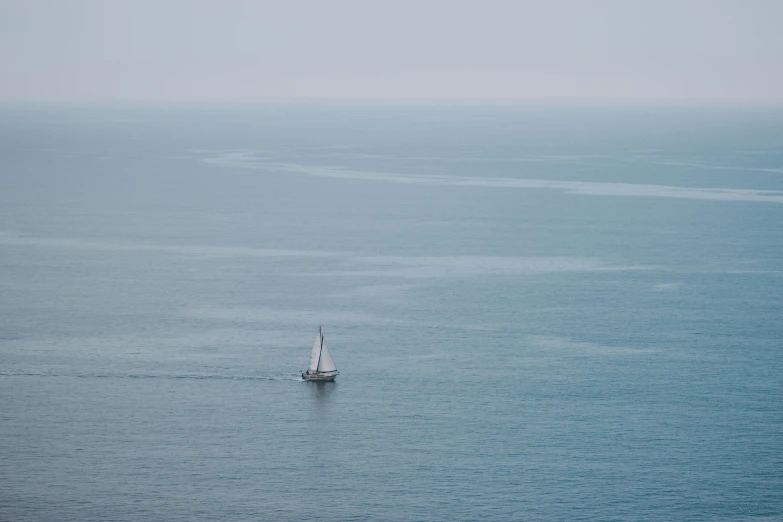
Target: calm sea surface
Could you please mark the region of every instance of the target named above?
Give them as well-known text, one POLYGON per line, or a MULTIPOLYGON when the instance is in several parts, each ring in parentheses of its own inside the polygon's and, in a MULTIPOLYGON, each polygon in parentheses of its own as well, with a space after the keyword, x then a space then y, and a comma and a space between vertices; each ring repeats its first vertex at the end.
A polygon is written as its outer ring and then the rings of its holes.
POLYGON ((0 107, 0 520, 739 520, 783 518, 783 110, 724 108, 549 108, 444 106, 280 105, 246 106, 0 107), (305 383, 299 377, 320 324, 341 375, 333 384, 305 383))

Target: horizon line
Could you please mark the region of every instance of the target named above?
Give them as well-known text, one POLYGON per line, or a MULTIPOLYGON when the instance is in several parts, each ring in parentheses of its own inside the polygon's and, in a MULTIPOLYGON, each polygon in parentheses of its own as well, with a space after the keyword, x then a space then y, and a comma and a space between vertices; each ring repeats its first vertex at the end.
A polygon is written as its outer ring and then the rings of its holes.
POLYGON ((542 106, 549 107, 572 106, 585 107, 590 106, 645 107, 736 107, 783 108, 783 99, 755 99, 737 98, 715 99, 674 99, 652 98, 624 99, 568 98, 499 98, 465 97, 443 98, 423 97, 419 98, 411 97, 392 98, 384 97, 265 97, 261 98, 200 98, 186 99, 164 98, 0 98, 0 106, 70 105, 75 106, 144 105, 170 105, 174 106, 199 105, 209 106, 230 105, 310 104, 327 105, 488 105, 511 106, 542 106))

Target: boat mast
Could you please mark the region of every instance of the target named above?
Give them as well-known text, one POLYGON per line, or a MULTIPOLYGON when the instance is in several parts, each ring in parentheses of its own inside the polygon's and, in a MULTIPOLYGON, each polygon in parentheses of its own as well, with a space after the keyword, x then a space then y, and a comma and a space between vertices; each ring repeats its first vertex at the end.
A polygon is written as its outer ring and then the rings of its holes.
POLYGON ((318 366, 320 365, 320 361, 323 348, 323 344, 324 338, 321 332, 321 327, 319 324, 319 329, 320 345, 318 362, 316 365, 316 373, 318 373, 318 366))

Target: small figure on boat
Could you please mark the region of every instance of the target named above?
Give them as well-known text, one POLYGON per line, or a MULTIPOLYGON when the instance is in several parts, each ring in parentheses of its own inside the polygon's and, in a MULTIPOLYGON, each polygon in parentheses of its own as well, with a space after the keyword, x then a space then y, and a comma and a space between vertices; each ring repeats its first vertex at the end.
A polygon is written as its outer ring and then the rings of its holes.
POLYGON ((303 380, 320 381, 333 381, 339 373, 336 368, 326 344, 321 328, 320 326, 311 351, 311 355, 308 368, 302 375, 303 380))

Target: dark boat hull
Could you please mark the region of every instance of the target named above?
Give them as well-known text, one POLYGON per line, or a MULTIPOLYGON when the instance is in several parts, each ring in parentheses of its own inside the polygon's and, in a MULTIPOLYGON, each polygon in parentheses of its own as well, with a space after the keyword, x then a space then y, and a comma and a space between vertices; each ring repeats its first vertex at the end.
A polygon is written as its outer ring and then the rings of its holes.
POLYGON ((310 374, 302 373, 302 379, 308 381, 317 381, 319 382, 334 381, 339 372, 335 372, 333 373, 314 373, 310 374))

